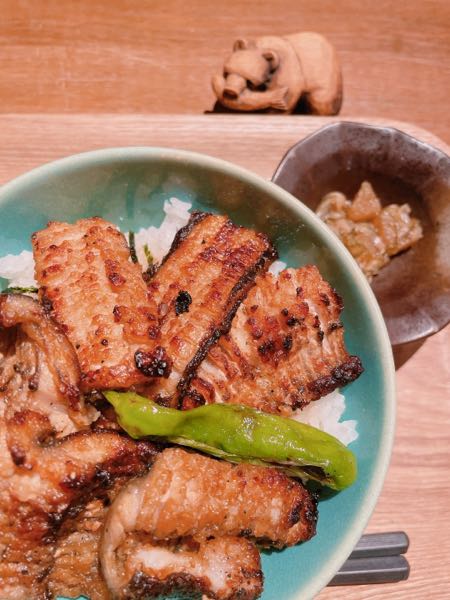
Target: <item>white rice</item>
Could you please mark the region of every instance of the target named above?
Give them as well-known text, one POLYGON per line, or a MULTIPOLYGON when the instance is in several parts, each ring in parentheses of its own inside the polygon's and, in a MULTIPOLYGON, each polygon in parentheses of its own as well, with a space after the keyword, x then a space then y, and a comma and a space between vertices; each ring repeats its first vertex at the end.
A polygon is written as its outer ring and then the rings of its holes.
POLYGON ((0 277, 6 279, 8 282, 8 287, 37 287, 37 284, 34 278, 34 261, 32 252, 23 250, 19 255, 13 255, 9 254, 4 257, 0 258, 0 277))
POLYGON ((181 201, 176 198, 171 198, 164 202, 164 209, 165 217, 160 227, 151 226, 145 229, 141 228, 135 235, 135 244, 137 257, 141 265, 147 265, 147 260, 144 249, 146 244, 155 262, 159 263, 168 252, 175 235, 180 228, 187 224, 190 217, 190 212, 191 204, 186 202, 181 201))
POLYGON ((271 273, 276 276, 277 275, 286 268, 287 264, 284 262, 280 260, 275 260, 271 265, 268 270, 271 273))
POLYGON ((340 440, 343 444, 347 445, 356 440, 358 437, 356 420, 345 420, 341 421, 345 411, 345 396, 338 390, 334 390, 333 392, 309 404, 302 410, 296 411, 295 420, 308 424, 332 435, 340 440))
MULTIPOLYGON (((160 262, 170 248, 173 239, 177 231, 188 222, 190 214, 191 204, 179 200, 174 197, 164 202, 164 208, 165 217, 160 227, 141 228, 135 235, 135 243, 137 256, 140 263, 146 266, 147 262, 144 246, 146 245, 156 263, 160 262)), ((302 410, 298 410, 294 419, 309 424, 334 436, 346 445, 357 439, 357 420, 342 420, 345 409, 345 396, 336 389, 335 391, 317 401, 311 403, 302 410)), ((37 287, 34 277, 34 262, 32 252, 23 251, 18 255, 8 255, 0 259, 0 277, 6 279, 9 287, 37 287)), ((274 261, 269 270, 276 275, 287 266, 283 261, 274 261)))

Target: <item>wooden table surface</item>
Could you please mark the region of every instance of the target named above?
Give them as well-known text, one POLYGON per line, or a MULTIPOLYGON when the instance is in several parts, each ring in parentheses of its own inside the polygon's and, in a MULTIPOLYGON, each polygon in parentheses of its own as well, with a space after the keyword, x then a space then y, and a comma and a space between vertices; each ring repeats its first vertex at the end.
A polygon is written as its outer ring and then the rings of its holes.
POLYGON ((344 82, 344 102, 341 114, 401 119, 421 125, 450 143, 450 120, 448 116, 448 99, 450 91, 450 0, 315 0, 235 0, 218 4, 212 0, 28 0, 2 0, 0 26, 0 112, 44 112, 201 113, 213 106, 214 98, 210 86, 211 74, 219 72, 236 38, 271 34, 280 35, 308 30, 322 33, 336 46, 342 65, 344 82))
MULTIPOLYGON (((397 433, 392 460, 384 488, 367 530, 373 532, 404 530, 409 535, 411 543, 407 556, 411 566, 411 575, 408 581, 396 584, 337 588, 326 588, 319 598, 353 600, 378 598, 397 600, 450 597, 450 462, 449 458, 450 426, 450 326, 428 340, 397 372, 398 400, 397 433)), ((283 154, 291 144, 331 120, 308 117, 268 117, 262 120, 257 116, 247 117, 224 116, 92 115, 0 115, 1 144, 0 149, 0 184, 41 163, 73 153, 109 146, 150 145, 174 146, 203 152, 233 161, 269 178, 283 154)), ((386 123, 395 125, 450 152, 443 142, 419 128, 402 123, 386 123)))

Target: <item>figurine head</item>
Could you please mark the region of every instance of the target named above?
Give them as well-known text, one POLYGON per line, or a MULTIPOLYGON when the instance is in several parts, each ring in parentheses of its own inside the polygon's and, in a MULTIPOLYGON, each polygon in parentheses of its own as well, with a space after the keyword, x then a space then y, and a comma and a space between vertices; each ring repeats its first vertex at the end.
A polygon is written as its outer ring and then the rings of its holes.
POLYGON ((236 100, 245 88, 255 91, 265 91, 267 82, 270 80, 271 73, 277 68, 279 61, 277 55, 273 50, 257 48, 255 44, 243 39, 239 39, 234 43, 233 50, 233 54, 229 57, 225 63, 223 76, 225 81, 223 91, 223 95, 232 100, 236 100))

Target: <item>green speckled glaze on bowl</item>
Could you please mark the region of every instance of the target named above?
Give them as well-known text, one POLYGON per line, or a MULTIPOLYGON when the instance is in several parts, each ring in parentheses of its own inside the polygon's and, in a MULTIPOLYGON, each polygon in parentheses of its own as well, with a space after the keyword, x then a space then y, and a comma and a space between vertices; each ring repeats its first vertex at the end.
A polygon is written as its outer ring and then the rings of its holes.
POLYGON ((52 220, 73 221, 81 217, 99 215, 116 223, 125 231, 160 224, 163 218, 162 201, 173 196, 192 202, 194 207, 227 214, 237 223, 266 232, 277 246, 281 258, 291 267, 313 262, 344 298, 345 306, 343 317, 349 351, 361 357, 365 371, 358 380, 345 388, 346 418, 358 419, 359 439, 350 446, 358 458, 359 474, 357 481, 351 488, 322 500, 319 506, 319 519, 316 537, 305 544, 278 552, 264 553, 262 558, 265 581, 264 600, 310 599, 326 585, 349 555, 368 521, 380 492, 389 461, 394 433, 395 411, 395 381, 391 348, 379 307, 369 286, 348 252, 311 211, 282 189, 239 167, 207 156, 163 148, 120 148, 103 150, 69 157, 41 167, 18 178, 0 189, 0 256, 30 248, 30 234, 52 220))

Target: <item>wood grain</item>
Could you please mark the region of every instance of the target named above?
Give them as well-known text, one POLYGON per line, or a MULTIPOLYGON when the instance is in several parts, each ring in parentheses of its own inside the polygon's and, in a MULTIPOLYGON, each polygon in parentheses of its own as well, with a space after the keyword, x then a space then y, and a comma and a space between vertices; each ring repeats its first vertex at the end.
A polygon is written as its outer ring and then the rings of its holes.
MULTIPOLYGON (((291 145, 320 128, 334 122, 347 119, 343 117, 272 116, 248 115, 207 115, 201 116, 179 115, 117 115, 109 114, 48 115, 42 114, 0 115, 0 130, 3 142, 0 146, 0 184, 20 174, 45 162, 80 152, 108 147, 127 146, 165 146, 201 152, 236 163, 265 177, 270 178, 282 157, 291 145), (13 152, 7 142, 12 143, 13 152)), ((450 148, 429 132, 411 124, 380 119, 370 119, 370 123, 398 128, 449 153, 450 148)), ((350 116, 347 120, 368 122, 367 120, 350 116)))
POLYGON ((0 26, 0 112, 104 112, 201 113, 213 106, 214 98, 209 84, 212 74, 220 70, 235 38, 310 30, 325 34, 337 48, 343 66, 344 84, 343 116, 354 114, 408 120, 426 128, 450 142, 450 123, 447 106, 450 89, 450 2, 446 0, 373 1, 369 0, 236 0, 218 5, 210 0, 148 0, 144 2, 137 0, 2 0, 0 26))
MULTIPOLYGON (((318 596, 323 599, 354 600, 376 599, 403 600, 430 598, 435 599, 450 598, 450 463, 450 326, 428 339, 410 359, 397 371, 398 400, 397 433, 392 460, 382 494, 366 531, 371 532, 405 530, 412 541, 407 556, 411 566, 411 575, 408 581, 397 584, 335 588, 327 588, 318 596)), ((281 157, 291 144, 331 120, 315 118, 240 117, 230 116, 174 116, 140 115, 136 116, 88 115, 0 115, 0 129, 3 143, 0 147, 0 183, 44 162, 73 153, 109 146, 140 145, 175 146, 204 152, 233 161, 269 178, 281 157)), ((438 139, 421 129, 404 123, 393 123, 404 130, 449 152, 449 148, 438 139)))

